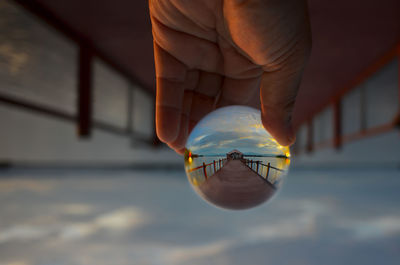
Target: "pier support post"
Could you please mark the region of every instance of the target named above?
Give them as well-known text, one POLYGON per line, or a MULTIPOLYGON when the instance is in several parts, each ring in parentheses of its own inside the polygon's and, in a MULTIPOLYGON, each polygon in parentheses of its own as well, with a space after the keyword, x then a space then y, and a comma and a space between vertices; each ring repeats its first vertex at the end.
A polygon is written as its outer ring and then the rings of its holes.
POLYGON ((269 176, 270 166, 270 161, 267 165, 267 169, 266 178, 267 180, 269 176))
POLYGON ((333 125, 334 131, 334 146, 336 149, 340 149, 342 143, 342 139, 341 118, 342 117, 341 112, 341 101, 339 100, 335 102, 333 107, 334 109, 334 127, 333 125))
POLYGON ((81 45, 79 53, 78 68, 78 100, 77 105, 78 121, 78 136, 82 138, 86 138, 90 137, 92 128, 92 59, 93 57, 92 50, 88 47, 84 45, 81 45))
POLYGON ((313 151, 313 146, 314 142, 313 137, 313 125, 312 120, 309 120, 307 124, 307 139, 306 150, 309 154, 310 153, 313 151))

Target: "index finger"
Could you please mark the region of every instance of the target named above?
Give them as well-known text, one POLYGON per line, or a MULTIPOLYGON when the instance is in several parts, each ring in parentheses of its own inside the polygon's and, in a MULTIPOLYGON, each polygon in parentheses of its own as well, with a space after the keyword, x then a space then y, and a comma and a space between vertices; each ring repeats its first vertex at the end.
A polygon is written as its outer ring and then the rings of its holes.
POLYGON ((156 93, 156 128, 157 134, 161 141, 168 143, 173 141, 178 137, 181 120, 182 106, 184 91, 184 82, 187 70, 187 67, 180 62, 163 49, 154 41, 154 51, 156 74, 156 80, 157 84, 156 93))

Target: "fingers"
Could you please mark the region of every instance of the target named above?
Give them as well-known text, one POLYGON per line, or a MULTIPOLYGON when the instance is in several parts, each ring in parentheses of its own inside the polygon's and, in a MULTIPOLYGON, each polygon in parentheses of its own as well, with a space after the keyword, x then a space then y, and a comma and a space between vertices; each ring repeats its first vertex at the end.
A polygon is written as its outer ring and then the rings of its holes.
POLYGON ((182 109, 182 113, 179 133, 176 139, 172 142, 167 144, 178 153, 185 147, 186 141, 189 134, 194 127, 201 119, 215 108, 215 99, 221 89, 222 83, 222 76, 213 73, 194 71, 188 71, 184 84, 184 89, 185 87, 182 109))
POLYGON ((151 17, 154 41, 161 47, 191 69, 198 69, 209 72, 221 73, 222 65, 223 61, 217 44, 211 41, 189 34, 168 27, 159 21, 155 17, 151 17))
POLYGON ((281 145, 288 146, 294 143, 296 138, 292 123, 292 115, 304 68, 311 52, 311 36, 307 14, 306 5, 304 5, 304 13, 299 24, 301 27, 297 31, 300 37, 293 43, 288 46, 287 51, 271 64, 267 64, 263 66, 264 72, 262 78, 260 96, 261 101, 262 121, 264 126, 281 145))
POLYGON ((162 49, 154 42, 154 51, 156 71, 157 86, 156 101, 156 132, 161 141, 166 143, 173 142, 178 136, 181 123, 182 104, 184 92, 183 84, 187 69, 184 65, 162 49))
POLYGON ((261 76, 257 76, 259 77, 244 79, 235 79, 226 77, 223 84, 222 93, 217 104, 217 107, 221 107, 229 105, 246 105, 254 107, 259 107, 259 104, 253 103, 255 98, 259 103, 259 92, 260 86, 261 76))
POLYGON ((201 71, 199 77, 198 84, 195 90, 197 93, 205 95, 211 97, 216 97, 220 91, 223 83, 223 77, 219 74, 201 71))
POLYGON ((181 115, 182 93, 183 89, 181 83, 173 82, 159 78, 157 78, 156 117, 156 130, 157 134, 161 141, 166 143, 174 141, 178 136, 180 125, 181 115))
POLYGON ((197 93, 195 93, 192 104, 190 116, 189 127, 189 133, 190 133, 198 122, 205 116, 213 110, 215 109, 215 97, 212 97, 197 93))
POLYGON ((180 121, 181 121, 178 135, 176 139, 173 142, 167 143, 169 147, 173 149, 177 152, 179 153, 179 150, 182 150, 185 146, 188 135, 188 131, 189 117, 185 115, 182 114, 181 117, 180 121))
POLYGON ((178 152, 183 148, 184 148, 188 135, 197 123, 197 122, 214 109, 215 99, 221 89, 223 76, 217 74, 201 71, 192 70, 187 73, 184 83, 184 90, 185 88, 182 110, 181 122, 179 135, 177 137, 174 142, 167 144, 172 148, 178 152))
POLYGON ((169 147, 173 149, 180 154, 183 149, 184 149, 189 132, 189 117, 192 103, 193 95, 193 91, 187 90, 186 90, 184 94, 184 97, 182 109, 181 122, 179 130, 179 133, 177 137, 173 142, 169 143, 168 144, 169 147))
POLYGON ((198 121, 214 109, 216 96, 221 89, 222 83, 222 77, 217 74, 199 71, 188 71, 187 67, 163 49, 155 42, 154 48, 157 82, 156 111, 156 129, 158 137, 169 146, 177 152, 180 153, 185 146, 188 135, 198 121))
POLYGON ((261 100, 262 122, 265 128, 281 145, 288 146, 294 143, 295 139, 295 133, 292 126, 292 113, 297 93, 301 78, 301 70, 292 72, 283 69, 273 72, 265 72, 262 78, 260 96, 261 100))
POLYGON ((195 93, 194 93, 190 115, 189 130, 189 134, 197 123, 205 116, 210 112, 215 109, 216 99, 221 92, 221 88, 223 84, 223 78, 221 75, 209 72, 201 71, 199 77, 198 83, 195 89, 195 93))

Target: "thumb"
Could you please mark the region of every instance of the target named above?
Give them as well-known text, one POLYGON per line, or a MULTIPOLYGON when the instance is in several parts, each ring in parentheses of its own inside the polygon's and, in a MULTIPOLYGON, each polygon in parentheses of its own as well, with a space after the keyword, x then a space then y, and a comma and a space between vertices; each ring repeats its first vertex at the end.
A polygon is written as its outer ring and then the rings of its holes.
POLYGON ((294 143, 296 138, 292 123, 292 114, 302 74, 302 70, 294 71, 288 71, 285 69, 281 69, 271 72, 264 72, 262 78, 260 94, 261 103, 262 121, 265 128, 278 142, 280 144, 284 146, 288 146, 294 143))

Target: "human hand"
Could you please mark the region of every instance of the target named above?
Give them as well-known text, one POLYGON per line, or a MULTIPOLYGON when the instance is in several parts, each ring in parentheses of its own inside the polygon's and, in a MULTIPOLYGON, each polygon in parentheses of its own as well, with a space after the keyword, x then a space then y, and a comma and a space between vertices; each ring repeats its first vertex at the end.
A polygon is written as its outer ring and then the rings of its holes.
POLYGON ((176 151, 182 153, 189 133, 200 119, 217 107, 228 105, 245 105, 261 108, 263 125, 281 145, 291 145, 295 140, 295 133, 292 126, 291 117, 304 66, 311 48, 311 39, 306 0, 150 0, 149 5, 152 24, 157 85, 156 110, 156 125, 158 137, 176 151))

